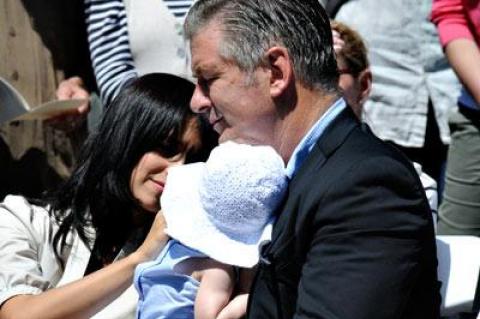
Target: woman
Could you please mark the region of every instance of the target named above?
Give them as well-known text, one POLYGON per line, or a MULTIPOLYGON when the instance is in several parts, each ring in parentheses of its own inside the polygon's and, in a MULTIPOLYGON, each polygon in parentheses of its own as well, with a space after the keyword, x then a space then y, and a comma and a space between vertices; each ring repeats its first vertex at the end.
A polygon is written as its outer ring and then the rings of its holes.
MULTIPOLYGON (((64 186, 41 202, 29 203, 23 197, 9 196, 0 207, 0 318, 83 318, 90 317, 112 302, 131 285, 134 269, 140 263, 153 259, 163 247, 167 239, 163 232, 164 223, 161 214, 155 215, 159 208, 159 198, 163 190, 168 167, 184 163, 205 160, 216 142, 216 137, 201 120, 190 111, 188 105, 195 86, 186 80, 168 74, 150 74, 137 79, 121 93, 107 110, 98 129, 87 141, 80 158, 78 166, 64 186), (146 239, 141 243, 154 218, 155 220, 146 239)), ((134 311, 136 298, 134 294, 134 302, 127 312, 134 311)))
POLYGON ((433 0, 431 20, 437 25, 439 36, 447 58, 463 86, 457 105, 457 109, 450 114, 449 123, 451 131, 451 140, 448 153, 448 158, 445 177, 445 188, 442 202, 439 208, 438 234, 443 235, 469 235, 480 236, 480 74, 480 0, 433 0))

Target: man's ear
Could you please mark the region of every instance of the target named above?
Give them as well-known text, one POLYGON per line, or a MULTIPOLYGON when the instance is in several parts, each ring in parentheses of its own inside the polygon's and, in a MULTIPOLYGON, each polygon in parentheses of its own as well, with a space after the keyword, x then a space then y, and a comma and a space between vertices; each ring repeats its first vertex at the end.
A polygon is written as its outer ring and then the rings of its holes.
POLYGON ((294 73, 293 72, 293 67, 291 59, 286 48, 278 46, 274 46, 269 49, 266 53, 266 57, 268 65, 267 67, 270 68, 270 94, 272 98, 276 98, 282 95, 286 89, 291 83, 293 80, 294 73))
POLYGON ((369 67, 368 67, 360 73, 358 77, 358 78, 360 85, 360 92, 359 96, 360 102, 359 100, 360 105, 363 105, 368 98, 370 94, 372 87, 372 82, 373 78, 372 73, 369 67))

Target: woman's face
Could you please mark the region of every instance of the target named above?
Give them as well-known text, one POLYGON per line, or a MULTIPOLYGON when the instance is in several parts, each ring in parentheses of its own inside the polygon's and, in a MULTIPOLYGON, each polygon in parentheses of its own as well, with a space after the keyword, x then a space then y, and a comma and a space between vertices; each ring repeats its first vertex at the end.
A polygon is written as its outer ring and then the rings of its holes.
POLYGON ((159 209, 159 199, 163 191, 165 185, 167 174, 167 169, 172 166, 184 164, 184 155, 182 154, 175 155, 174 157, 168 158, 163 156, 157 151, 151 151, 144 154, 132 171, 130 182, 130 188, 135 199, 137 199, 143 209, 150 212, 157 212, 159 209))
POLYGON ((159 199, 163 191, 165 184, 169 167, 181 165, 185 162, 186 153, 193 147, 195 147, 200 140, 198 131, 195 125, 189 125, 183 137, 183 143, 185 143, 184 152, 175 155, 171 157, 166 157, 161 154, 161 151, 150 151, 144 154, 133 169, 130 180, 130 188, 134 197, 145 211, 156 213, 159 209, 159 199))

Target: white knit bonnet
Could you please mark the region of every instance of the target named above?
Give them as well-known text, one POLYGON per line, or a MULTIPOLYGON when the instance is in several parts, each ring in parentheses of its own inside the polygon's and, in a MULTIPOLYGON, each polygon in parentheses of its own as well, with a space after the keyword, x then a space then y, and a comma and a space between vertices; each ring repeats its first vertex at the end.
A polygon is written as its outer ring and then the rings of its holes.
POLYGON ((226 142, 215 148, 206 163, 196 163, 170 168, 161 201, 161 207, 167 223, 167 234, 185 245, 197 250, 220 262, 243 267, 252 267, 259 261, 259 247, 262 242, 270 240, 272 226, 274 219, 273 213, 282 201, 287 188, 287 180, 283 161, 273 148, 266 146, 256 146, 226 142))

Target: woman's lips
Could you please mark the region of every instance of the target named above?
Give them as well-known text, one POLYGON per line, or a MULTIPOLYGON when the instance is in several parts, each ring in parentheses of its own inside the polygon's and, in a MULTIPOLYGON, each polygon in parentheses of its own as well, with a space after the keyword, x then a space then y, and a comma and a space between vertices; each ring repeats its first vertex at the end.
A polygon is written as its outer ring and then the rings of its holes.
POLYGON ((164 187, 165 187, 165 183, 161 181, 153 180, 155 179, 150 179, 156 187, 158 190, 159 191, 163 191, 164 187))

